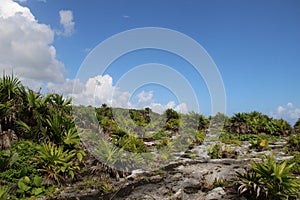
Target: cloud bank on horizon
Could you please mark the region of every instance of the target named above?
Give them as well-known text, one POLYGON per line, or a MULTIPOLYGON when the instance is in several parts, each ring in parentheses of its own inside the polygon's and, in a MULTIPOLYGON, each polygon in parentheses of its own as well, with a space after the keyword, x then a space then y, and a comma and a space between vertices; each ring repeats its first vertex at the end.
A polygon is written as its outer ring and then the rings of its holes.
POLYGON ((138 109, 147 107, 151 108, 154 112, 161 113, 166 109, 171 108, 179 112, 184 113, 188 113, 188 106, 184 102, 177 104, 173 101, 169 101, 166 105, 159 103, 155 102, 153 90, 148 92, 144 91, 141 92, 136 95, 137 99, 137 103, 131 103, 130 100, 133 94, 132 94, 127 91, 123 91, 119 88, 113 85, 113 80, 110 75, 106 74, 107 75, 99 75, 95 77, 89 78, 86 83, 82 83, 79 79, 66 79, 65 83, 63 84, 48 83, 47 88, 50 91, 62 93, 66 96, 71 97, 75 100, 74 104, 79 105, 89 105, 98 106, 105 103, 113 107, 130 108, 134 108, 138 109))
MULTIPOLYGON (((66 69, 63 62, 57 58, 56 48, 53 44, 56 36, 71 37, 75 32, 75 22, 72 10, 61 10, 57 13, 60 18, 61 30, 53 30, 50 25, 39 23, 35 16, 31 13, 30 9, 12 0, 1 0, 0 9, 0 73, 10 74, 12 72, 18 76, 24 84, 34 89, 38 89, 44 85, 51 92, 57 92, 62 93, 66 96, 76 97, 77 104, 88 105, 98 105, 104 103, 117 107, 124 107, 139 108, 150 107, 156 112, 162 113, 166 108, 172 108, 183 113, 189 112, 188 107, 183 101, 177 104, 173 101, 163 104, 154 101, 154 91, 143 91, 135 96, 137 97, 137 104, 129 103, 132 96, 128 91, 122 91, 122 88, 118 88, 113 85, 113 81, 111 75, 100 75, 95 77, 91 77, 84 83, 77 79, 65 79, 66 69), (74 91, 74 84, 76 86, 74 91)), ((295 107, 291 102, 286 105, 279 105, 276 111, 270 113, 273 117, 280 118, 284 118, 290 121, 294 121, 300 117, 300 109, 295 107)), ((130 18, 124 14, 123 18, 130 18)), ((27 0, 19 0, 19 2, 24 2, 27 0)))
POLYGON ((281 118, 288 119, 293 122, 300 118, 300 109, 294 106, 293 103, 290 102, 285 105, 282 105, 278 106, 276 112, 271 112, 271 116, 275 117, 276 118, 281 118))

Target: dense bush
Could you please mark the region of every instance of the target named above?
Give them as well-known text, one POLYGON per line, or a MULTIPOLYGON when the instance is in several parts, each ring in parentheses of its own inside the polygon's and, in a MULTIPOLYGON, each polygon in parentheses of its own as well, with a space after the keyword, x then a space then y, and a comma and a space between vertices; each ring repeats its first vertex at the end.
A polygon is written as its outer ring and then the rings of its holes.
POLYGON ((300 152, 300 133, 296 134, 293 134, 289 137, 287 142, 289 143, 287 145, 290 152, 296 151, 300 152))
POLYGON ((277 136, 284 135, 289 135, 292 131, 292 129, 289 123, 288 124, 285 120, 279 119, 274 119, 255 111, 254 112, 246 113, 237 113, 232 116, 229 120, 229 124, 226 124, 225 131, 229 133, 240 134, 264 134, 277 136))
POLYGON ((16 183, 17 180, 25 176, 28 176, 32 174, 40 175, 34 164, 34 159, 37 152, 36 147, 35 149, 36 144, 32 142, 28 141, 22 141, 14 141, 10 150, 3 150, 0 152, 1 156, 0 160, 1 164, 1 169, 2 173, 0 173, 0 182, 4 182, 7 184, 11 184, 16 183))
POLYGON ((147 149, 142 139, 138 138, 136 135, 132 134, 127 134, 119 139, 118 144, 120 147, 127 151, 129 151, 135 153, 143 153, 147 151, 147 149))

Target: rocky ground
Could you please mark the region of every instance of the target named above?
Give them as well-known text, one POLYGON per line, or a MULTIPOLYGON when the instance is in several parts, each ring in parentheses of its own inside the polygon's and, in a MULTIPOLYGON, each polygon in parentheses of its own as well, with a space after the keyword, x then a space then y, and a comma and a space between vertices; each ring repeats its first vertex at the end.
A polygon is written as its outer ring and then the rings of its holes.
POLYGON ((258 160, 257 156, 273 153, 278 161, 291 158, 290 156, 283 153, 282 149, 285 144, 284 140, 270 145, 271 150, 258 152, 254 150, 249 150, 249 142, 244 142, 242 146, 232 146, 239 154, 238 159, 209 159, 204 152, 207 149, 205 145, 198 146, 191 150, 180 158, 179 160, 167 166, 163 169, 155 173, 147 173, 143 172, 135 173, 123 181, 126 181, 121 190, 115 195, 113 199, 121 200, 122 199, 130 200, 147 199, 173 199, 196 200, 237 199, 243 199, 237 195, 234 186, 219 187, 213 183, 217 180, 221 180, 225 182, 229 181, 235 176, 237 171, 242 171, 248 165, 251 160, 258 160))
POLYGON ((112 187, 118 188, 114 193, 100 198, 96 190, 93 194, 83 195, 79 199, 104 199, 127 200, 151 200, 155 199, 164 200, 180 199, 187 200, 218 200, 224 199, 228 200, 243 199, 243 197, 239 197, 234 186, 226 184, 235 176, 237 171, 241 172, 249 164, 251 160, 259 160, 259 156, 273 153, 278 161, 292 158, 283 152, 283 147, 286 143, 285 140, 269 144, 271 149, 267 151, 258 151, 249 149, 250 144, 244 141, 242 146, 230 146, 238 152, 238 158, 234 159, 210 159, 207 155, 207 148, 210 144, 205 144, 197 146, 183 154, 177 161, 173 162, 161 169, 151 172, 147 172, 140 170, 133 171, 131 175, 122 179, 112 187), (224 185, 217 185, 213 183, 217 180, 220 180, 224 185))

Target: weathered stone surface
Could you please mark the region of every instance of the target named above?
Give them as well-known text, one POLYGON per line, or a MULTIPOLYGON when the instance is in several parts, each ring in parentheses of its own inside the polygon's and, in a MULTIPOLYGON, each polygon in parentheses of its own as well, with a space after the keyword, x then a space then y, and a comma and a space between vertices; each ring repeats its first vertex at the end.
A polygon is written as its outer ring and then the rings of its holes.
POLYGON ((244 142, 242 146, 232 146, 238 153, 239 157, 236 159, 210 159, 207 154, 207 146, 203 145, 197 146, 184 153, 182 152, 176 154, 179 159, 162 168, 158 175, 157 173, 146 172, 142 170, 136 170, 129 176, 125 179, 123 183, 119 183, 116 187, 122 187, 114 197, 115 200, 151 199, 174 200, 222 200, 220 199, 233 200, 242 199, 242 197, 238 197, 236 193, 227 191, 220 187, 214 188, 214 182, 217 180, 229 180, 235 176, 237 171, 239 172, 243 172, 245 167, 252 161, 261 162, 260 156, 265 155, 274 154, 277 161, 292 158, 283 152, 280 147, 286 144, 283 142, 279 142, 271 144, 272 149, 267 151, 257 151, 249 148, 250 146, 249 142, 244 142))
POLYGON ((222 187, 218 187, 214 189, 210 191, 209 191, 205 198, 205 200, 222 200, 224 195, 226 194, 226 193, 222 187))

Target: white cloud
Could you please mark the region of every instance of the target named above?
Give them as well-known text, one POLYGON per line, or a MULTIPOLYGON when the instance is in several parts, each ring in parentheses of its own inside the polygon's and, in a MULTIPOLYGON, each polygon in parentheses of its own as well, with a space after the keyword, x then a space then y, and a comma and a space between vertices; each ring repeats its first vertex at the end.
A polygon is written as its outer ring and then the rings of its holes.
POLYGON ((148 107, 152 109, 152 111, 157 112, 155 113, 160 113, 160 114, 164 112, 165 109, 166 111, 166 107, 159 103, 153 103, 148 107))
POLYGON ((277 109, 275 113, 272 112, 271 115, 276 118, 283 118, 292 123, 294 123, 299 117, 300 119, 300 108, 296 108, 293 104, 293 103, 290 102, 285 105, 281 105, 277 107, 277 109))
POLYGON ((293 108, 293 105, 290 101, 287 105, 287 107, 292 108, 293 108))
POLYGON ((146 107, 150 108, 155 112, 159 113, 163 113, 166 109, 171 108, 181 113, 188 113, 188 108, 186 103, 177 104, 173 101, 169 101, 166 105, 155 102, 154 97, 154 92, 152 91, 147 92, 143 91, 136 95, 137 103, 131 103, 130 101, 132 94, 127 91, 123 91, 119 88, 113 85, 113 80, 111 76, 107 75, 100 75, 88 79, 86 83, 82 83, 79 79, 72 80, 68 79, 62 84, 48 83, 47 88, 49 92, 55 92, 63 94, 68 97, 73 97, 73 103, 77 105, 84 105, 101 106, 101 104, 105 103, 113 107, 129 108, 142 109, 146 107))
POLYGON ((280 106, 278 106, 277 111, 278 114, 282 114, 286 109, 284 107, 280 106))
POLYGON ((182 103, 178 105, 175 107, 175 109, 176 111, 182 113, 188 113, 188 111, 189 111, 186 103, 182 103))
POLYGON ((67 79, 63 82, 65 83, 60 84, 49 82, 46 87, 48 91, 48 92, 55 93, 59 93, 63 94, 67 96, 71 96, 71 94, 78 94, 82 93, 85 89, 85 85, 82 83, 81 83, 79 79, 67 79))
POLYGON ((188 111, 189 111, 187 106, 184 102, 177 105, 176 105, 174 101, 172 101, 168 102, 168 103, 164 105, 159 103, 152 103, 146 107, 148 107, 151 108, 154 112, 162 114, 160 113, 162 113, 167 109, 171 108, 180 113, 188 113, 188 111))
POLYGON ((103 76, 99 75, 88 79, 86 83, 82 83, 79 79, 68 79, 62 84, 48 83, 47 88, 49 92, 54 92, 61 93, 68 97, 73 97, 74 101, 74 104, 81 105, 90 105, 99 106, 104 103, 105 103, 114 107, 129 107, 131 106, 129 102, 130 94, 129 92, 122 92, 118 87, 113 86, 113 82, 112 78, 108 75, 103 76))
POLYGON ((30 83, 38 81, 42 82, 45 81, 57 83, 63 81, 65 70, 63 63, 56 59, 56 48, 52 45, 54 38, 54 31, 47 25, 39 23, 38 22, 27 7, 24 7, 11 0, 1 0, 0 9, 0 74, 4 71, 8 74, 12 72, 22 79, 30 83))
POLYGON ((149 106, 149 103, 150 105, 153 101, 153 91, 150 91, 148 92, 143 91, 138 94, 136 96, 138 100, 136 105, 135 106, 139 108, 141 108, 149 106))
POLYGON ((10 17, 14 17, 17 13, 18 14, 32 21, 35 21, 35 19, 33 15, 32 15, 30 11, 27 7, 23 7, 21 6, 17 3, 11 0, 1 0, 0 9, 0 17, 5 19, 10 17))
POLYGON ((173 108, 174 108, 175 104, 176 105, 174 101, 171 101, 166 104, 166 109, 173 108))
POLYGON ((60 23, 63 27, 64 28, 63 32, 59 31, 56 33, 60 35, 68 36, 72 35, 74 32, 75 22, 73 20, 73 15, 72 11, 68 10, 61 10, 60 12, 59 10, 60 19, 60 23))

